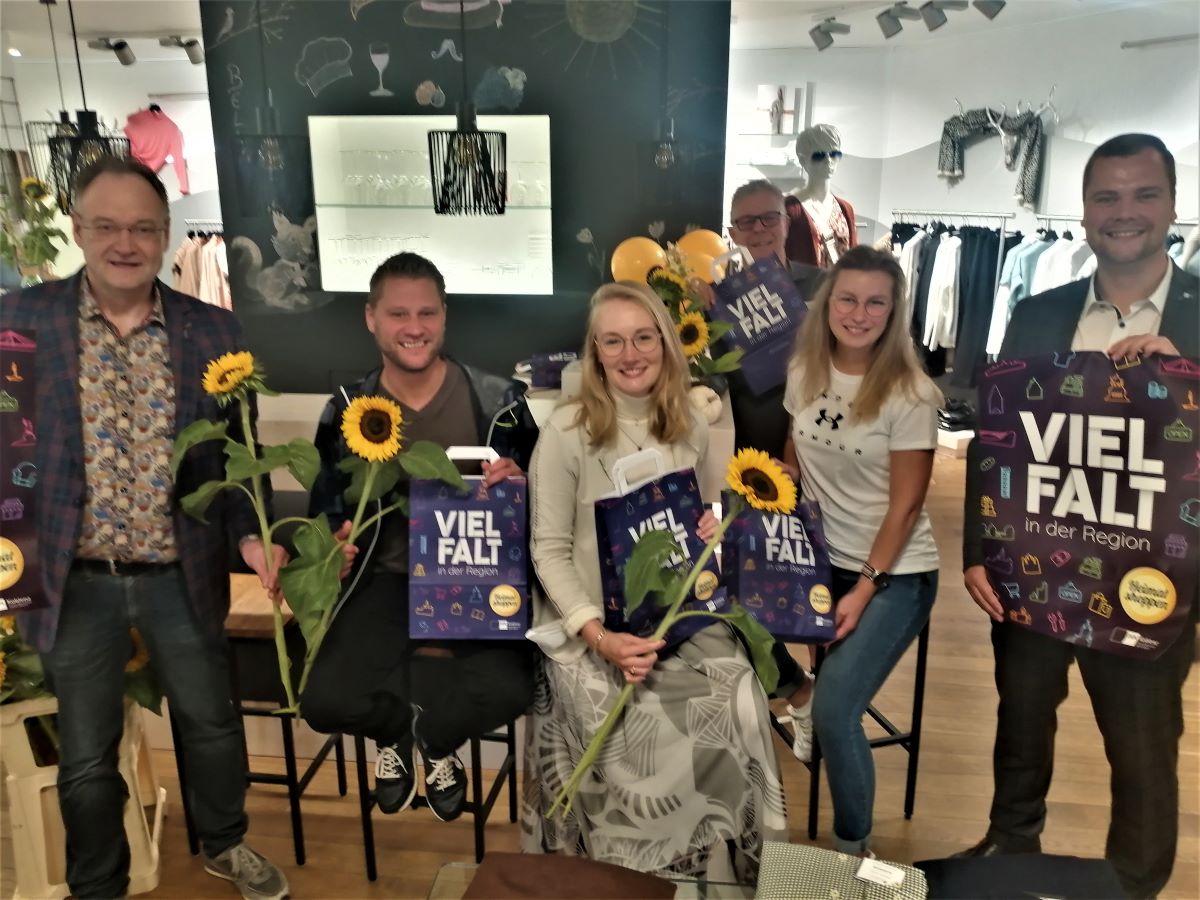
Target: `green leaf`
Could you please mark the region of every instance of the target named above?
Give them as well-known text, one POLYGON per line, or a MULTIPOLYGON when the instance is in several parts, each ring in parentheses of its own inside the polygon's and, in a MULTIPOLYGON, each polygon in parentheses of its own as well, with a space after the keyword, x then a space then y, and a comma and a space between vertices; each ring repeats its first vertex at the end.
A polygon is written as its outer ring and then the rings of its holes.
POLYGON ((190 424, 181 432, 176 440, 170 464, 172 474, 177 476, 179 467, 186 453, 193 447, 203 442, 226 437, 226 431, 227 423, 223 422, 218 423, 207 420, 199 420, 190 424))
POLYGON ((744 352, 743 348, 738 348, 724 354, 712 362, 711 372, 724 374, 738 370, 740 367, 740 361, 744 352))
POLYGON ((318 629, 323 615, 337 600, 340 593, 340 572, 344 558, 331 531, 326 516, 322 515, 299 527, 293 540, 299 555, 279 572, 281 588, 307 642, 310 642, 318 629))
POLYGON ((729 332, 733 327, 731 323, 721 320, 712 320, 708 323, 710 335, 710 341, 715 341, 719 339, 729 332))
POLYGON ((462 492, 466 492, 469 488, 455 465, 449 458, 443 448, 431 441, 417 441, 398 457, 401 465, 410 477, 429 480, 440 480, 462 492))
POLYGON ((262 458, 258 457, 240 442, 230 438, 225 444, 226 464, 226 477, 231 481, 240 482, 269 472, 274 468, 285 466, 288 462, 280 456, 278 447, 264 447, 262 458))
POLYGON ((356 506, 366 484, 366 478, 371 466, 375 465, 379 467, 372 484, 368 502, 373 501, 387 494, 395 487, 402 473, 400 465, 395 459, 380 463, 372 463, 352 454, 339 462, 338 469, 351 474, 351 483, 344 493, 346 503, 356 506))
POLYGON ((162 713, 161 706, 163 695, 152 669, 148 665, 135 672, 125 674, 125 695, 143 707, 161 717, 162 713))
POLYGON ((671 584, 669 577, 672 573, 666 566, 671 555, 679 552, 679 547, 673 535, 664 529, 644 532, 639 538, 631 553, 624 572, 625 611, 627 616, 631 615, 641 604, 650 591, 665 591, 671 584))
POLYGON ((760 682, 767 694, 772 693, 778 685, 779 677, 778 666, 772 655, 772 650, 775 640, 761 623, 738 603, 733 603, 727 617, 728 621, 741 632, 750 651, 752 663, 760 682))
POLYGON ((320 458, 317 450, 311 442, 302 438, 298 438, 291 441, 285 448, 288 452, 288 468, 291 473, 306 491, 311 490, 312 485, 320 471, 320 458))
POLYGON ((185 513, 207 524, 204 513, 220 491, 225 488, 235 486, 233 482, 225 481, 209 481, 202 485, 198 489, 182 498, 180 504, 185 513))

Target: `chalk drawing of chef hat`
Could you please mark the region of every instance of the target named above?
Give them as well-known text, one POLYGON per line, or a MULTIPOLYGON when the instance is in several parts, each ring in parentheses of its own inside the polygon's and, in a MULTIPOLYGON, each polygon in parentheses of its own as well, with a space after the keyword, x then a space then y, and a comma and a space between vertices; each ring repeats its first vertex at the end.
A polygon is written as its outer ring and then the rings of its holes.
POLYGON ((349 43, 341 38, 322 37, 314 40, 305 45, 295 69, 295 77, 298 83, 310 90, 314 97, 331 84, 344 78, 351 77, 352 73, 349 63, 353 51, 349 43))

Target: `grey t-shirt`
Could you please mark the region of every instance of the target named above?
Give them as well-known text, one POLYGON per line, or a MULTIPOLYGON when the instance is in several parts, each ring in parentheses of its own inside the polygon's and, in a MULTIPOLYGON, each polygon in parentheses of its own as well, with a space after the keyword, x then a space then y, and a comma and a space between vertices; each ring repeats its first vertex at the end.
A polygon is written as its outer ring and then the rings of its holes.
MULTIPOLYGON (((402 448, 420 440, 427 440, 445 448, 457 445, 474 446, 480 442, 470 392, 470 386, 462 369, 457 365, 449 363, 443 383, 429 403, 421 410, 414 410, 399 401, 402 413, 402 448)), ((408 575, 408 518, 398 510, 384 518, 373 558, 374 570, 408 575)), ((457 466, 464 475, 479 474, 479 462, 467 461, 457 466)), ((407 475, 403 475, 395 491, 404 497, 408 494, 407 475)), ((380 383, 379 393, 390 397, 380 383)))

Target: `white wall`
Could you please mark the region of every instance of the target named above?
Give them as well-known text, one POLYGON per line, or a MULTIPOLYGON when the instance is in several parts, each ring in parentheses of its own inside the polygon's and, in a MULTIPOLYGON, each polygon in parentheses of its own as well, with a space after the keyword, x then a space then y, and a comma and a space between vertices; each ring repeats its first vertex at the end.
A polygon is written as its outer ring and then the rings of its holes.
MULTIPOLYGON (((172 201, 172 248, 183 238, 185 218, 221 219, 212 128, 208 104, 205 66, 181 60, 140 60, 130 68, 113 61, 84 61, 83 75, 89 109, 95 110, 105 124, 120 131, 129 115, 157 101, 183 131, 191 194, 182 197, 173 164, 167 163, 159 173, 172 201)), ((5 58, 5 75, 13 76, 21 112, 25 121, 55 121, 61 102, 53 61, 5 58)), ((73 120, 81 104, 78 73, 73 59, 60 59, 66 104, 73 120)), ((54 267, 58 275, 70 274, 82 264, 82 253, 72 242, 61 252, 54 267)), ((169 281, 171 259, 169 253, 161 276, 169 281)), ((62 229, 70 235, 70 221, 60 216, 62 229)))
MULTIPOLYGON (((937 176, 937 151, 944 120, 956 112, 956 97, 966 108, 1007 105, 1011 112, 1019 99, 1041 103, 1054 85, 1060 122, 1048 122, 1039 211, 1056 214, 1079 213, 1082 167, 1093 147, 1119 132, 1144 131, 1159 135, 1176 155, 1179 179, 1177 208, 1180 218, 1196 219, 1200 194, 1200 72, 1195 41, 1138 50, 1120 50, 1120 42, 1197 31, 1197 6, 1165 0, 1094 15, 1082 14, 1050 23, 1005 27, 1002 15, 985 31, 905 43, 899 38, 881 47, 863 49, 736 51, 731 55, 731 99, 752 96, 756 83, 815 83, 814 122, 828 122, 840 128, 847 157, 834 179, 835 191, 853 202, 862 217, 888 219, 894 206, 970 211, 1008 211, 1019 213, 1018 226, 1031 227, 1033 216, 1013 199, 1017 175, 1004 169, 999 139, 986 140, 966 150, 964 178, 954 185, 937 176)), ((737 171, 726 184, 727 196, 753 173, 737 171)), ((786 189, 795 182, 779 182, 786 189)))

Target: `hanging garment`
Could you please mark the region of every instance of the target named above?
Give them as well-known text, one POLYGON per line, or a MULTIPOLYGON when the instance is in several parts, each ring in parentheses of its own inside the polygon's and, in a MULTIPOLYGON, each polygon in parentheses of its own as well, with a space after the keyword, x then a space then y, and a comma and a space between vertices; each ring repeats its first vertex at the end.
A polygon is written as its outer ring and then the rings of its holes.
POLYGON ((131 155, 156 173, 161 170, 168 158, 172 160, 182 195, 187 195, 189 191, 187 166, 183 151, 183 137, 179 128, 170 118, 160 111, 145 109, 130 115, 123 130, 130 140, 131 155))
POLYGON ((955 235, 947 234, 942 236, 936 255, 927 300, 923 343, 930 350, 940 347, 951 348, 955 346, 958 293, 958 279, 962 239, 955 235))
POLYGON ((1010 309, 1009 301, 1015 272, 1015 263, 1026 248, 1042 240, 1039 235, 1033 234, 1026 237, 1016 246, 1006 252, 1000 279, 994 300, 985 351, 988 356, 996 356, 1000 350, 1009 319, 1010 309))
POLYGON ((918 260, 914 281, 916 289, 912 296, 913 302, 913 311, 912 334, 927 372, 933 378, 941 376, 946 371, 946 352, 944 348, 929 350, 924 343, 924 337, 927 307, 936 256, 940 243, 940 236, 947 231, 944 225, 933 223, 930 227, 929 236, 917 250, 918 260))
MULTIPOLYGON (((1000 252, 1000 232, 995 229, 973 226, 959 229, 963 244, 960 254, 958 333, 956 339, 952 384, 961 387, 974 387, 979 369, 986 360, 986 348, 995 302, 997 265, 1000 252)), ((1005 255, 1021 243, 1021 234, 1005 234, 1005 255)))
MULTIPOLYGON (((1020 164, 1015 195, 1024 205, 1035 206, 1039 193, 1044 147, 1044 131, 1041 118, 1030 111, 1017 116, 1002 116, 993 110, 993 115, 1009 139, 1005 144, 1005 163, 1010 170, 1015 168, 1019 156, 1020 164)), ((986 109, 978 108, 945 120, 939 151, 938 175, 949 178, 961 178, 964 174, 964 146, 967 140, 995 132, 986 109)))
POLYGON ((1038 259, 1030 290, 1030 294, 1037 294, 1063 285, 1077 279, 1082 266, 1094 255, 1085 240, 1062 237, 1038 259))
POLYGON ((194 237, 186 237, 176 250, 173 263, 174 279, 173 287, 179 292, 195 297, 199 296, 200 286, 200 253, 204 244, 204 240, 194 237))
POLYGON ((911 309, 916 297, 918 270, 921 255, 920 251, 922 246, 930 237, 925 230, 917 230, 903 245, 900 249, 898 262, 904 274, 908 299, 911 309))
MULTIPOLYGON (((827 268, 833 263, 821 263, 822 258, 828 260, 828 254, 822 242, 822 236, 829 230, 827 225, 818 226, 800 201, 785 203, 789 216, 789 228, 785 246, 787 257, 792 261, 827 268)), ((845 223, 845 230, 840 236, 839 247, 844 239, 846 249, 856 246, 858 242, 854 211, 851 204, 843 198, 835 197, 836 203, 834 218, 839 211, 845 223)))
POLYGON ((1033 243, 1019 248, 1019 256, 1015 262, 1008 303, 1010 317, 1017 304, 1032 293, 1032 288, 1037 262, 1041 256, 1051 248, 1056 241, 1056 237, 1048 238, 1044 237, 1033 243))
POLYGON ((219 236, 214 236, 205 244, 200 254, 200 278, 198 296, 204 302, 227 309, 231 309, 230 294, 228 283, 228 267, 226 249, 223 239, 219 236))

